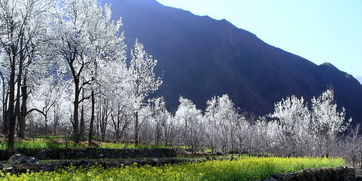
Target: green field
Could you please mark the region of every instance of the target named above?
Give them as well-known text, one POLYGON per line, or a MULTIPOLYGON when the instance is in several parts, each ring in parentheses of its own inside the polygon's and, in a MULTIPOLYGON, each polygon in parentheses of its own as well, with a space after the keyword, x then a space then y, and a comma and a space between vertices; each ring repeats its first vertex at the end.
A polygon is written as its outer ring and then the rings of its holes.
MULTIPOLYGON (((16 141, 14 146, 18 149, 20 148, 37 149, 60 148, 85 148, 86 146, 82 144, 76 144, 72 142, 63 142, 59 143, 51 140, 36 138, 38 139, 34 139, 26 140, 16 141)), ((0 150, 5 150, 7 147, 7 142, 5 141, 0 143, 0 150)))
POLYGON ((274 157, 264 158, 248 158, 231 161, 227 160, 219 161, 211 161, 196 163, 189 163, 177 165, 169 165, 157 167, 145 166, 138 167, 136 166, 127 166, 123 168, 117 168, 105 169, 101 168, 81 169, 69 168, 71 169, 60 170, 56 172, 48 172, 28 173, 19 175, 3 174, 1 172, 1 179, 4 180, 39 181, 49 180, 58 181, 74 181, 78 180, 93 181, 103 180, 114 181, 122 180, 129 181, 160 181, 196 181, 200 180, 211 181, 221 181, 226 180, 230 181, 235 180, 245 181, 253 179, 260 179, 267 178, 275 174, 280 173, 293 172, 309 168, 314 168, 337 167, 345 166, 345 163, 343 159, 314 158, 278 158, 274 157))
MULTIPOLYGON (((84 142, 79 144, 75 144, 75 143, 69 140, 65 139, 40 138, 34 138, 36 139, 22 140, 17 140, 15 143, 15 148, 20 149, 18 148, 40 149, 44 149, 65 148, 89 148, 88 143, 84 142)), ((107 143, 103 142, 98 144, 98 148, 113 149, 142 149, 149 148, 147 149, 160 148, 187 148, 184 146, 180 146, 174 147, 175 146, 153 145, 146 145, 140 144, 136 146, 134 145, 136 144, 113 143, 107 143)), ((4 141, 0 143, 0 150, 5 150, 7 147, 7 143, 8 142, 4 141)))

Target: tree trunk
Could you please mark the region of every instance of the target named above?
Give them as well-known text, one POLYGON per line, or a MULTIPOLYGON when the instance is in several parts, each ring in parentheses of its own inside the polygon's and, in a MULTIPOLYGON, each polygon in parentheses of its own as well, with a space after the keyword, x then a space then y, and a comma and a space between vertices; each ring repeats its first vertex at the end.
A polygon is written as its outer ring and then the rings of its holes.
POLYGON ((48 132, 48 121, 47 117, 48 118, 46 113, 44 117, 45 121, 45 125, 44 134, 47 134, 48 132))
POLYGON ((94 92, 92 89, 91 96, 91 117, 89 131, 89 135, 88 140, 89 146, 91 145, 92 141, 93 131, 95 115, 95 99, 94 92))
MULTIPOLYGON (((4 135, 8 135, 9 124, 8 120, 9 122, 8 117, 8 113, 6 112, 8 112, 6 107, 3 108, 6 110, 3 110, 3 128, 2 132, 4 135)), ((6 104, 3 104, 4 107, 6 104)))
MULTIPOLYGON (((21 106, 20 102, 22 90, 21 91, 22 86, 22 82, 23 66, 23 62, 25 61, 26 57, 24 51, 21 49, 19 53, 19 60, 17 76, 17 85, 16 98, 15 111, 15 115, 16 119, 18 122, 18 127, 20 128, 21 119, 22 119, 20 106, 21 106)), ((20 47, 23 47, 23 38, 21 38, 20 41, 20 47)), ((14 59, 14 63, 15 61, 17 59, 14 59)), ((26 79, 23 80, 26 81, 26 79)))
POLYGON ((119 124, 116 129, 116 136, 115 134, 116 138, 116 140, 115 138, 116 142, 119 142, 120 140, 120 131, 119 124))
POLYGON ((115 117, 112 112, 111 117, 111 118, 113 125, 113 127, 115 132, 115 136, 114 138, 117 143, 119 140, 119 133, 120 135, 119 131, 120 131, 119 118, 118 120, 119 116, 118 114, 116 119, 115 117))
POLYGON ((26 77, 25 77, 23 81, 23 84, 21 88, 22 96, 22 100, 21 109, 19 123, 19 132, 18 134, 19 138, 24 139, 25 137, 26 120, 27 108, 27 102, 28 96, 27 92, 26 77))
POLYGON ((119 142, 120 140, 120 130, 121 132, 120 128, 121 130, 120 125, 121 127, 120 122, 121 121, 120 114, 120 110, 118 107, 117 114, 117 119, 116 117, 117 121, 117 125, 116 136, 116 141, 119 142))
POLYGON ((7 104, 8 94, 6 90, 5 81, 3 74, 0 71, 0 74, 2 82, 2 114, 3 128, 2 132, 5 136, 6 135, 8 134, 8 130, 9 124, 8 126, 7 111, 7 104))
POLYGON ((104 102, 104 106, 101 112, 102 117, 101 118, 100 123, 101 135, 101 139, 103 143, 105 141, 106 133, 107 126, 108 120, 108 104, 105 100, 104 102))
POLYGON ((168 136, 168 128, 166 124, 165 125, 164 135, 163 133, 164 137, 164 142, 166 147, 170 146, 169 145, 168 136))
POLYGON ((75 143, 80 143, 80 139, 79 122, 78 118, 79 102, 79 92, 80 94, 79 87, 79 78, 74 78, 75 86, 75 94, 73 116, 73 134, 75 143))
POLYGON ((158 121, 156 124, 156 144, 157 146, 160 144, 161 134, 160 136, 161 133, 160 124, 158 121))
MULTIPOLYGON (((21 120, 20 115, 20 107, 21 103, 20 105, 21 93, 21 81, 22 75, 21 77, 21 72, 22 71, 18 72, 17 81, 18 81, 16 87, 17 91, 16 89, 16 97, 15 110, 14 114, 16 118, 18 125, 19 128, 20 118, 21 120)), ((19 69, 21 69, 21 65, 19 65, 19 69)), ((14 133, 15 135, 15 132, 14 133)))
POLYGON ((139 121, 138 123, 139 119, 138 121, 139 117, 138 112, 137 110, 134 114, 135 124, 135 131, 134 135, 135 134, 134 136, 135 146, 138 146, 139 142, 139 121))
MULTIPOLYGON (((84 114, 84 104, 83 102, 81 108, 80 123, 80 139, 83 140, 83 137, 85 133, 85 129, 84 114)), ((82 95, 82 99, 84 99, 84 90, 83 88, 82 95)))
POLYGON ((16 61, 15 53, 13 53, 13 61, 12 61, 10 77, 9 82, 9 101, 8 103, 9 105, 7 113, 7 123, 9 124, 8 133, 8 146, 7 150, 10 154, 14 153, 15 149, 14 150, 15 136, 15 132, 16 118, 14 113, 15 93, 15 70, 16 66, 15 59, 16 61))
MULTIPOLYGON (((99 126, 100 128, 99 124, 100 120, 99 122, 100 118, 100 110, 98 110, 97 109, 96 120, 96 137, 98 141, 99 139, 99 126)), ((99 108, 100 109, 101 106, 98 106, 99 108)))
POLYGON ((56 136, 57 136, 58 130, 59 120, 59 116, 56 110, 60 108, 59 107, 57 104, 57 109, 54 109, 54 124, 53 135, 56 136))

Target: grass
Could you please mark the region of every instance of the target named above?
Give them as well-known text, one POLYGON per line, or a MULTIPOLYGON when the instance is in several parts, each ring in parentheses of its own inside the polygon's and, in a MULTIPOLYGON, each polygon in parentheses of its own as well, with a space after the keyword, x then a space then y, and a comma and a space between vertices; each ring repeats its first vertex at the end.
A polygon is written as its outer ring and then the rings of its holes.
POLYGON ((49 136, 33 136, 32 138, 49 139, 70 139, 73 137, 69 136, 60 135, 58 136, 51 136, 47 135, 49 136))
POLYGON ((309 168, 314 168, 337 167, 345 166, 345 163, 343 159, 314 158, 278 158, 274 157, 264 158, 248 158, 231 161, 226 160, 222 161, 210 161, 198 163, 188 163, 176 165, 169 165, 157 167, 145 166, 137 167, 137 165, 133 166, 126 166, 123 168, 115 168, 105 169, 96 167, 89 169, 78 169, 72 168, 51 172, 26 173, 20 175, 4 174, 0 172, 0 176, 3 180, 26 181, 40 181, 44 180, 59 181, 71 181, 75 180, 94 181, 102 180, 115 181, 115 180, 134 181, 138 180, 143 181, 182 181, 200 181, 204 180, 211 181, 235 180, 246 181, 254 179, 264 179, 278 173, 293 172, 309 168))
POLYGON ((136 146, 135 144, 131 144, 115 143, 100 143, 100 148, 113 149, 127 149, 125 148, 132 149, 147 149, 164 148, 171 148, 163 145, 148 145, 140 144, 136 146))
MULTIPOLYGON (((15 148, 19 149, 19 148, 38 149, 57 148, 85 148, 86 146, 81 144, 77 144, 70 142, 57 142, 50 140, 41 139, 37 138, 39 139, 24 140, 18 141, 15 142, 15 148)), ((0 150, 5 150, 7 147, 7 142, 5 141, 0 143, 0 150)))
MULTIPOLYGON (((20 149, 18 148, 38 149, 59 148, 89 148, 88 144, 87 142, 83 142, 79 144, 75 144, 75 143, 66 138, 54 137, 37 137, 39 138, 35 138, 26 140, 17 140, 15 143, 15 148, 20 149)), ((184 146, 176 146, 154 145, 148 145, 140 144, 136 146, 135 144, 113 143, 105 143, 100 142, 99 144, 98 142, 99 148, 112 149, 141 149, 170 148, 187 148, 184 146)), ((7 143, 7 141, 0 142, 0 150, 5 150, 7 147, 7 143)))

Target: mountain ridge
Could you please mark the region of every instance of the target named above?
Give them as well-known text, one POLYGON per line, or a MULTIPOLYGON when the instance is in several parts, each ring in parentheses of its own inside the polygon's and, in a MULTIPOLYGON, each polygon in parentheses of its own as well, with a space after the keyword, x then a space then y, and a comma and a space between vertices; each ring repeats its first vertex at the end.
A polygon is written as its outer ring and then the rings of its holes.
POLYGON ((357 76, 356 78, 362 85, 362 76, 357 76))
POLYGON ((234 100, 235 104, 243 110, 260 115, 272 112, 274 102, 279 101, 284 97, 294 95, 308 99, 321 93, 328 88, 334 88, 337 102, 340 106, 346 107, 348 115, 358 120, 362 120, 362 113, 359 113, 362 105, 362 85, 350 75, 328 64, 317 65, 304 58, 268 44, 250 32, 237 27, 225 20, 215 20, 207 16, 197 16, 188 11, 170 7, 164 6, 154 0, 101 0, 111 3, 114 18, 122 17, 127 44, 132 46, 136 37, 145 44, 147 51, 160 61, 155 68, 159 75, 163 74, 164 82, 158 94, 166 97, 169 110, 174 111, 177 107, 180 94, 194 101, 199 108, 204 108, 207 100, 214 96, 227 93, 234 100))

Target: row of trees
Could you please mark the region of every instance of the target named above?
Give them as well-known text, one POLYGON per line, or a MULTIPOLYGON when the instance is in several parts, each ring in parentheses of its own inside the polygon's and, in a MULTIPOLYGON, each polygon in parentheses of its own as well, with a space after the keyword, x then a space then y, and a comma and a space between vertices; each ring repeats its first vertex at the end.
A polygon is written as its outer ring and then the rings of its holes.
POLYGON ((265 116, 256 118, 246 118, 246 113, 241 113, 234 105, 231 99, 226 95, 211 98, 207 103, 207 107, 204 111, 198 110, 194 104, 189 100, 181 97, 179 106, 174 116, 169 113, 168 121, 165 120, 163 125, 164 135, 169 135, 169 137, 165 136, 163 142, 175 145, 185 145, 190 146, 193 151, 202 148, 210 148, 212 152, 260 154, 270 154, 278 156, 336 156, 343 157, 355 163, 362 158, 362 138, 359 133, 359 125, 354 127, 351 125, 352 119, 346 119, 345 108, 339 109, 334 99, 334 94, 332 90, 327 90, 318 97, 313 97, 307 104, 304 99, 293 96, 286 98, 275 104, 274 112, 265 116), (172 134, 167 134, 167 130, 171 130, 172 134))
POLYGON ((340 143, 340 135, 346 131, 351 121, 352 120, 345 121, 345 110, 338 111, 337 106, 334 102, 334 98, 333 91, 328 90, 319 97, 311 100, 311 105, 306 104, 303 98, 299 98, 292 96, 281 101, 275 104, 275 112, 255 120, 247 120, 244 114, 240 114, 228 96, 215 97, 207 102, 207 107, 204 114, 199 110, 197 110, 194 104, 189 100, 180 97, 180 105, 174 117, 174 122, 178 123, 178 132, 183 139, 181 141, 183 144, 198 148, 203 147, 210 148, 214 151, 231 152, 239 152, 271 154, 285 156, 330 156, 333 154, 340 143))
POLYGON ((137 41, 131 53, 131 57, 127 64, 127 56, 123 33, 120 28, 122 24, 121 20, 112 21, 110 5, 100 6, 98 0, 0 0, 0 68, 2 88, 2 109, 3 131, 8 137, 8 148, 10 152, 14 151, 14 139, 15 133, 21 138, 25 138, 26 128, 26 123, 29 119, 31 125, 38 126, 37 120, 44 120, 43 128, 48 132, 51 120, 54 134, 61 129, 68 129, 63 125, 65 119, 71 123, 72 134, 76 143, 80 142, 86 131, 86 123, 89 119, 88 131, 90 144, 94 135, 95 119, 104 140, 109 120, 114 124, 117 134, 121 134, 123 124, 128 125, 128 120, 134 120, 134 139, 137 145, 140 124, 139 119, 139 111, 146 105, 149 94, 157 90, 162 83, 161 79, 156 77, 153 70, 157 62, 144 49, 143 45, 137 41))
MULTIPOLYGON (((255 119, 248 118, 236 108, 231 99, 226 95, 211 98, 207 103, 207 108, 203 111, 197 108, 191 100, 180 97, 180 104, 174 115, 165 109, 165 102, 163 98, 149 99, 139 111, 137 118, 139 122, 135 123, 136 119, 130 102, 124 102, 116 113, 111 111, 109 117, 101 109, 97 112, 96 133, 100 139, 112 140, 118 142, 128 142, 135 141, 136 133, 139 141, 144 144, 175 146, 187 146, 193 151, 205 149, 210 149, 214 152, 231 153, 270 154, 282 156, 340 156, 353 155, 356 160, 360 153, 359 142, 360 138, 357 132, 359 128, 353 128, 349 125, 351 120, 346 121, 344 108, 339 112, 334 101, 333 91, 328 90, 316 98, 311 99, 310 104, 305 103, 303 98, 298 98, 294 96, 289 97, 275 104, 275 112, 255 119)), ((66 127, 70 123, 65 121, 62 125, 63 134, 69 131, 66 127)), ((40 128, 44 128, 41 117, 32 121, 38 123, 40 128)), ((53 119, 52 125, 59 124, 53 119)), ((90 106, 85 106, 86 111, 90 106)), ((85 114, 85 118, 91 116, 85 114)), ((86 122, 87 128, 90 123, 86 122)))

